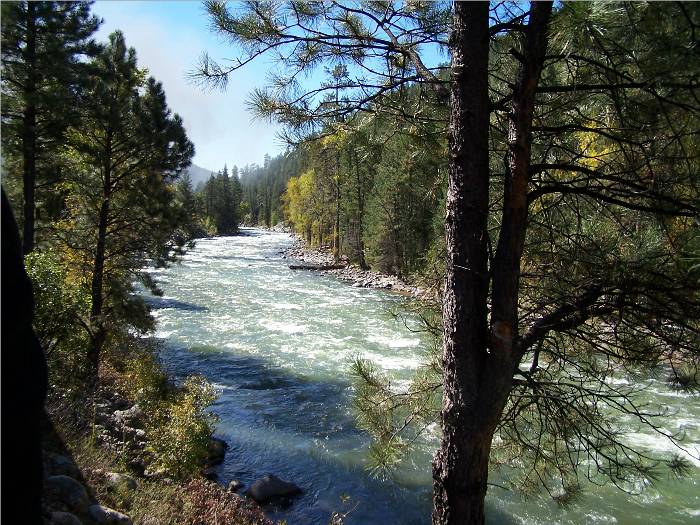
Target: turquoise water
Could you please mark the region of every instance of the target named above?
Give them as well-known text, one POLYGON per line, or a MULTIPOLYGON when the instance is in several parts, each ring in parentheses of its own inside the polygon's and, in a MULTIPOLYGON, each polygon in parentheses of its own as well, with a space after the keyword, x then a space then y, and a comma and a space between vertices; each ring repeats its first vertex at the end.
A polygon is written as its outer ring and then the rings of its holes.
MULTIPOLYGON (((176 375, 203 373, 215 386, 220 396, 212 408, 220 417, 217 434, 231 445, 224 464, 219 467, 219 482, 239 479, 247 485, 268 472, 301 485, 305 493, 287 508, 266 508, 273 519, 285 519, 288 524, 327 524, 332 512, 352 509, 345 522, 349 524, 430 524, 431 493, 430 460, 438 435, 426 441, 397 480, 379 481, 368 475, 364 466, 368 438, 356 428, 352 407, 352 388, 348 370, 354 356, 364 356, 383 368, 401 387, 420 364, 427 342, 400 318, 393 316, 405 299, 389 292, 352 287, 327 275, 289 270, 280 250, 292 243, 287 234, 247 230, 241 236, 200 240, 178 266, 152 272, 164 291, 164 297, 148 297, 158 323, 156 337, 163 341, 163 362, 176 375)), ((639 485, 639 496, 629 496, 610 487, 585 486, 586 492, 577 505, 563 509, 544 497, 525 500, 510 492, 492 487, 487 498, 487 521, 494 524, 603 523, 700 523, 700 461, 685 453, 693 466, 689 480, 664 480, 655 486, 639 485)), ((648 380, 648 396, 673 411, 662 423, 670 431, 685 430, 689 452, 700 455, 700 398, 669 390, 664 384, 648 380)), ((636 434, 629 438, 645 448, 676 451, 671 445, 653 434, 636 434)))

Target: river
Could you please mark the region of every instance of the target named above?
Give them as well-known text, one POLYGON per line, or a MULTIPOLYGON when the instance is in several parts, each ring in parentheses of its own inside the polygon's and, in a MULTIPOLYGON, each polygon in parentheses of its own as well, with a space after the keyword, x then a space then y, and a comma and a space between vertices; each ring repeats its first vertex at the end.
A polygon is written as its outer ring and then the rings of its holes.
MULTIPOLYGON (((290 235, 247 229, 239 236, 199 240, 179 264, 166 269, 151 270, 165 294, 161 297, 147 297, 157 321, 156 337, 163 342, 162 358, 169 371, 179 377, 193 373, 203 374, 215 385, 219 396, 212 409, 220 418, 216 434, 231 445, 224 463, 218 468, 219 482, 240 479, 246 486, 268 472, 299 484, 305 492, 287 508, 266 508, 270 518, 286 520, 289 525, 326 525, 332 512, 352 509, 344 523, 362 525, 425 525, 430 523, 431 495, 430 460, 436 437, 424 444, 411 459, 411 463, 395 480, 383 481, 372 478, 366 471, 367 436, 356 428, 352 406, 352 386, 348 371, 354 356, 370 358, 400 384, 419 366, 427 344, 404 320, 393 315, 406 299, 389 292, 352 287, 330 276, 289 270, 280 252, 291 243, 290 235)), ((562 508, 545 496, 526 499, 494 486, 487 497, 487 522, 495 524, 665 523, 670 524, 700 523, 700 461, 685 453, 692 465, 691 476, 681 481, 664 478, 655 486, 640 484, 641 495, 629 496, 609 486, 584 485, 585 495, 574 505, 562 508)), ((672 410, 664 422, 665 429, 685 431, 689 450, 700 451, 700 397, 670 390, 663 383, 649 379, 648 396, 672 410)), ((673 451, 673 447, 652 433, 632 436, 640 446, 673 451)))

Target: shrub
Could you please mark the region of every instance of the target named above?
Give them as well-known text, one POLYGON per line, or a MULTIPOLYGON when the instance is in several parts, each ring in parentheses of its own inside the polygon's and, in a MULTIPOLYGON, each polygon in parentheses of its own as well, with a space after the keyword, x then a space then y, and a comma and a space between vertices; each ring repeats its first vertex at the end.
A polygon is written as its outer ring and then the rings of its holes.
POLYGON ((156 412, 167 399, 173 388, 168 382, 168 378, 159 361, 156 347, 151 340, 128 335, 120 341, 118 349, 109 353, 109 359, 116 367, 120 374, 118 380, 119 388, 128 398, 137 403, 147 413, 156 412))
POLYGON ((63 395, 71 398, 80 393, 87 368, 86 353, 90 340, 87 324, 90 308, 90 293, 84 284, 69 279, 65 269, 56 253, 50 250, 35 251, 25 257, 27 272, 33 286, 35 306, 34 328, 47 357, 49 368, 50 395, 63 395))
POLYGON ((164 470, 170 475, 178 479, 185 479, 195 474, 206 461, 208 453, 208 443, 216 421, 216 416, 205 410, 216 398, 213 387, 201 376, 191 376, 184 382, 183 386, 155 411, 155 417, 151 418, 149 426, 149 450, 155 455, 154 466, 164 470))

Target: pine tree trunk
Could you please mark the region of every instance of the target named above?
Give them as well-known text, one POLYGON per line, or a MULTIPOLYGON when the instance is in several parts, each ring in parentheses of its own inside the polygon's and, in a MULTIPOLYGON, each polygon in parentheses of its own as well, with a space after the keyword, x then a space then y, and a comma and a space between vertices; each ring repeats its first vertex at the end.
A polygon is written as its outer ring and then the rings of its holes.
POLYGON ((358 215, 357 238, 357 244, 359 263, 360 268, 363 270, 369 269, 365 257, 364 235, 363 231, 364 223, 364 189, 363 191, 364 179, 360 173, 360 166, 356 151, 353 149, 351 154, 354 159, 354 162, 356 174, 357 198, 358 202, 358 215))
POLYGON ((334 247, 333 249, 334 255, 334 259, 337 263, 340 259, 340 210, 341 202, 340 183, 339 179, 336 184, 336 199, 335 220, 333 242, 334 247))
MULTIPOLYGON (((91 311, 91 319, 96 328, 92 340, 92 344, 88 352, 88 358, 96 381, 99 370, 99 364, 100 356, 106 337, 104 322, 102 318, 103 310, 103 289, 107 231, 110 205, 111 189, 111 167, 108 160, 104 168, 103 191, 103 199, 100 209, 98 221, 97 243, 96 244, 91 291, 92 304, 91 311)), ((109 159, 111 152, 105 156, 109 159)))
POLYGON ((23 117, 23 201, 23 253, 28 255, 34 248, 35 222, 36 153, 36 108, 37 84, 36 77, 37 73, 36 40, 36 4, 32 2, 27 2, 26 38, 26 45, 27 83, 25 89, 25 107, 23 117))
POLYGON ((446 206, 446 273, 443 306, 443 351, 444 389, 442 419, 442 441, 433 463, 433 524, 483 524, 489 453, 493 430, 500 414, 502 400, 493 398, 490 385, 482 376, 488 356, 487 298, 489 289, 488 275, 487 224, 489 185, 488 156, 489 102, 488 98, 489 4, 480 2, 455 2, 453 32, 451 36, 452 70, 449 136, 449 182, 446 206))
POLYGON ((498 248, 494 259, 491 328, 487 327, 487 299, 489 288, 486 220, 488 213, 488 3, 456 3, 452 36, 452 77, 449 140, 450 157, 446 220, 447 262, 443 308, 444 338, 443 366, 444 370, 443 439, 433 465, 434 491, 434 525, 484 523, 484 500, 487 488, 489 456, 493 435, 512 386, 512 374, 519 357, 516 343, 519 266, 526 232, 528 175, 530 159, 531 126, 535 92, 546 51, 546 30, 552 6, 551 2, 532 2, 520 74, 514 90, 508 141, 509 149, 503 217, 498 248))
POLYGON ((496 351, 506 354, 516 353, 519 349, 511 347, 518 338, 518 308, 520 265, 525 242, 527 222, 527 194, 530 175, 532 124, 536 90, 544 62, 547 44, 547 27, 552 8, 552 2, 539 1, 532 3, 520 68, 513 92, 508 131, 508 148, 504 189, 504 202, 499 239, 493 266, 492 330, 507 330, 511 336, 507 339, 496 339, 496 351))

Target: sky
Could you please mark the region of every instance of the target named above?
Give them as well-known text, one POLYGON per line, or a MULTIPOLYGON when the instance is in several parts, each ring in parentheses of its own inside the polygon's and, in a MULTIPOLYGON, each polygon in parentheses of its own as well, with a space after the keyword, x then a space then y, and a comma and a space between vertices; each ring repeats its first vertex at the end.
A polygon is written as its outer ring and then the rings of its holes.
POLYGON ((201 167, 215 171, 222 169, 225 164, 241 166, 253 163, 262 164, 265 153, 274 156, 285 148, 276 137, 279 127, 267 121, 255 120, 247 110, 245 101, 254 87, 263 87, 269 63, 262 61, 254 62, 233 74, 225 91, 211 91, 195 84, 187 78, 188 72, 194 69, 199 57, 205 50, 216 60, 234 57, 235 50, 209 29, 209 23, 201 1, 112 1, 102 0, 93 4, 92 12, 104 20, 95 38, 105 43, 110 33, 118 29, 124 33, 127 45, 135 48, 139 66, 147 68, 152 76, 162 82, 170 109, 182 117, 188 136, 195 146, 196 152, 193 162, 201 167))

